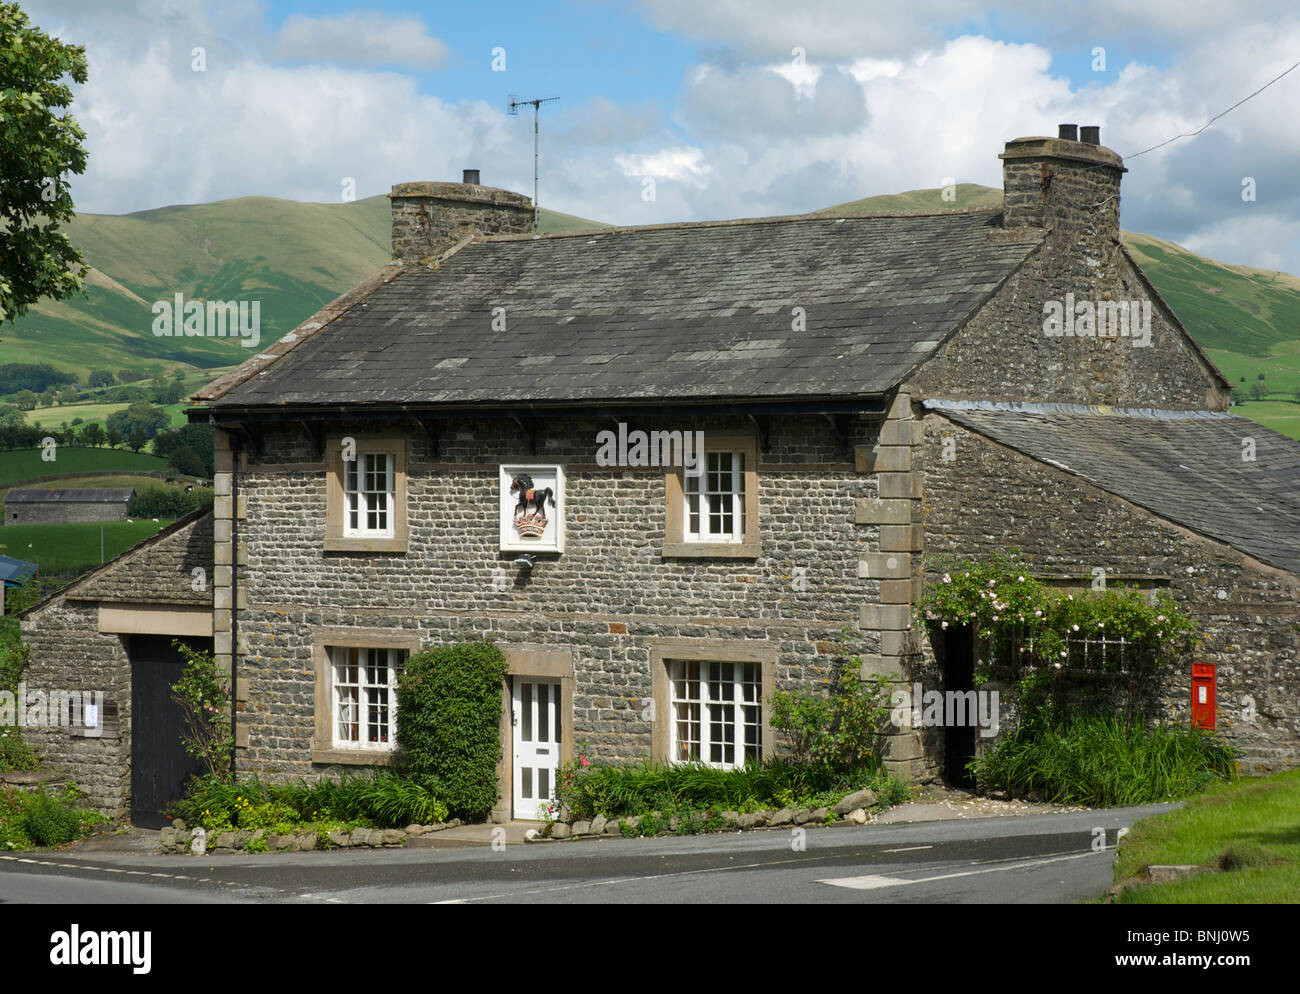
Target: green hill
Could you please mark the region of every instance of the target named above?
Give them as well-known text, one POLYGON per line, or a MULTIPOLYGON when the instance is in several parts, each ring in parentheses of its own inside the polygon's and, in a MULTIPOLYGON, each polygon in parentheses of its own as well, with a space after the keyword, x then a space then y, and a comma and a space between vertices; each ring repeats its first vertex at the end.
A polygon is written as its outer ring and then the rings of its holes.
POLYGON ((875 213, 926 213, 951 210, 966 210, 1001 206, 1003 191, 974 184, 956 184, 952 192, 953 200, 944 200, 941 188, 911 191, 898 194, 874 196, 822 209, 811 213, 818 215, 845 216, 875 213))
MULTIPOLYGON (((181 292, 187 299, 260 301, 261 348, 280 337, 324 305, 385 265, 390 257, 390 213, 388 197, 380 196, 330 206, 254 196, 200 205, 172 206, 120 216, 79 214, 66 230, 90 267, 85 294, 61 302, 43 301, 11 326, 0 326, 0 362, 31 362, 36 357, 85 378, 92 369, 140 368, 150 374, 182 364, 215 372, 247 360, 256 350, 242 347, 237 339, 154 336, 152 304, 181 292)), ((541 231, 571 231, 599 225, 574 216, 541 210, 541 231)))

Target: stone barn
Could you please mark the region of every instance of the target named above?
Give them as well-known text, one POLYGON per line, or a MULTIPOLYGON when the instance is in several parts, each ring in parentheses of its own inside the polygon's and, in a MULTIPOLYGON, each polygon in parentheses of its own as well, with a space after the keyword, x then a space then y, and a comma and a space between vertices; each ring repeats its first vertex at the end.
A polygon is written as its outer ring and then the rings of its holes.
MULTIPOLYGON (((1202 641, 1166 690, 1168 711, 1186 713, 1192 662, 1217 666, 1222 731, 1257 765, 1300 760, 1300 445, 1226 412, 1229 386, 1121 245, 1119 224, 1120 158, 1091 130, 1063 126, 1059 138, 1020 138, 1005 145, 1003 207, 935 214, 770 218, 534 236, 526 198, 476 184, 403 184, 392 189, 394 262, 195 398, 218 431, 210 550, 196 521, 114 566, 116 595, 158 605, 157 556, 198 636, 200 600, 175 587, 177 570, 210 563, 210 636, 218 661, 236 678, 238 772, 279 779, 392 762, 395 683, 405 657, 423 647, 495 635, 507 655, 498 817, 535 818, 558 765, 580 745, 600 760, 702 761, 727 768, 777 751, 769 706, 775 689, 820 689, 836 667, 861 652, 863 674, 960 687, 974 661, 939 656, 914 607, 932 576, 928 556, 1022 549, 1043 577, 1066 585, 1096 573, 1170 591, 1197 622, 1202 641)), ((148 674, 103 626, 104 582, 94 580, 29 610, 23 626, 33 646, 30 680, 56 678, 75 642, 79 672, 119 688, 148 674)), ((888 766, 913 780, 948 775, 959 741, 908 730, 890 738, 888 766)), ((132 791, 128 751, 118 747, 111 799, 122 809, 132 791)), ((123 735, 143 714, 118 710, 123 735)), ((80 754, 61 752, 75 776, 80 754)))
POLYGON ((8 491, 4 500, 4 522, 9 525, 78 523, 83 522, 113 522, 126 520, 130 503, 135 493, 134 488, 100 488, 36 489, 16 488, 8 491))

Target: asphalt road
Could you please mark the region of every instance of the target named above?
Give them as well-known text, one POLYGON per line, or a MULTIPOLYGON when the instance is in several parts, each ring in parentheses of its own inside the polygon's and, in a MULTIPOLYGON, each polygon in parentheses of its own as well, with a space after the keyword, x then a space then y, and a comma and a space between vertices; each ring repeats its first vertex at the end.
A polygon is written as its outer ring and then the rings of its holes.
POLYGON ((1060 814, 808 829, 803 835, 777 830, 665 839, 618 839, 472 848, 333 851, 310 853, 192 857, 146 853, 48 853, 0 855, 0 903, 80 904, 257 903, 756 903, 766 904, 1059 903, 1097 897, 1111 885, 1116 831, 1169 805, 1060 814), (1105 849, 1098 849, 1098 829, 1104 830, 1105 849))

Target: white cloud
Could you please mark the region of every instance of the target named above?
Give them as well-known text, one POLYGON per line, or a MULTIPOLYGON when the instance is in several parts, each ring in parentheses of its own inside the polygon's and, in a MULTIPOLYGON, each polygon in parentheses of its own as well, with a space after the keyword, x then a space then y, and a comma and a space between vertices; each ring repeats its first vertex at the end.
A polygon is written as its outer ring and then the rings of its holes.
POLYGON ((678 147, 647 154, 616 155, 613 159, 627 177, 652 177, 658 180, 689 183, 700 188, 706 185, 711 169, 705 162, 702 150, 688 147, 678 147))
POLYGON ((420 70, 438 69, 447 64, 450 52, 445 42, 429 35, 424 24, 416 18, 396 18, 374 13, 354 13, 314 18, 297 13, 286 18, 275 38, 276 54, 283 59, 332 63, 349 66, 399 67, 420 70))

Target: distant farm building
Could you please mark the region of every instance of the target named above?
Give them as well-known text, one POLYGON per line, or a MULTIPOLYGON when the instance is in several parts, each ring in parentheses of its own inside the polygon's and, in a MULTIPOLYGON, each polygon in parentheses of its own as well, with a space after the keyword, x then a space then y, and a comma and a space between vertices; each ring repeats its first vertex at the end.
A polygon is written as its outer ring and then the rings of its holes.
POLYGON ((72 488, 68 489, 11 489, 6 496, 4 504, 4 520, 6 525, 121 521, 126 519, 129 505, 135 493, 134 488, 72 488))

